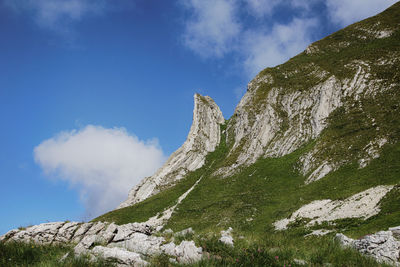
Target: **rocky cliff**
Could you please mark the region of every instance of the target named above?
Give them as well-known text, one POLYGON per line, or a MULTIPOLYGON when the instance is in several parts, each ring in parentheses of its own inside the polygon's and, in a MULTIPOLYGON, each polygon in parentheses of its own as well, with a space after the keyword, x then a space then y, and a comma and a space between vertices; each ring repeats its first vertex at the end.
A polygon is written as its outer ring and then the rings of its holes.
POLYGON ((118 208, 129 206, 141 201, 157 193, 161 190, 169 187, 184 177, 188 172, 196 170, 204 165, 206 155, 210 152, 214 151, 219 144, 220 140, 220 125, 225 122, 223 115, 219 108, 209 96, 202 96, 195 93, 194 100, 193 122, 186 140, 182 146, 170 156, 166 163, 152 176, 144 179, 129 192, 128 199, 121 203, 118 208))

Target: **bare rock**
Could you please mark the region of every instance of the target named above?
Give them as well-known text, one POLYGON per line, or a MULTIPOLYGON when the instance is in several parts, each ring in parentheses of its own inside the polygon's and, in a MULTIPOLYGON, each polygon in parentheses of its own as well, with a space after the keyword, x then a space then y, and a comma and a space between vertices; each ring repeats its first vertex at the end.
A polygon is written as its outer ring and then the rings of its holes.
POLYGON ((114 242, 110 243, 107 247, 118 247, 126 249, 133 252, 139 253, 145 255, 155 255, 160 254, 164 251, 160 248, 165 240, 163 237, 150 236, 139 232, 133 233, 125 240, 117 242, 114 237, 114 242))
POLYGON ((62 243, 66 243, 70 241, 72 238, 76 230, 79 226, 79 223, 77 222, 67 222, 69 223, 65 223, 59 230, 55 238, 55 241, 62 243))
POLYGON ((175 248, 175 254, 179 263, 193 263, 201 260, 202 256, 202 248, 196 247, 194 241, 182 241, 180 245, 175 248))
POLYGON ((179 232, 175 233, 175 236, 184 236, 189 234, 193 234, 195 233, 193 229, 191 227, 186 229, 185 229, 179 232))
POLYGON ((383 186, 374 187, 351 196, 344 200, 332 200, 328 199, 320 200, 315 200, 308 204, 303 206, 293 213, 289 218, 285 218, 274 223, 275 229, 278 230, 285 230, 290 223, 302 218, 307 218, 312 220, 306 225, 309 226, 326 221, 334 221, 338 219, 353 218, 361 218, 366 219, 379 213, 380 211, 380 201, 394 186, 383 186))
POLYGON ((366 236, 360 239, 356 240, 351 239, 342 234, 337 234, 336 238, 342 245, 352 247, 364 254, 370 256, 374 257, 378 262, 383 263, 394 264, 399 265, 400 251, 400 242, 393 237, 392 231, 381 231, 374 234, 366 236))
POLYGON ((336 233, 335 239, 338 243, 344 247, 352 247, 354 242, 354 240, 350 238, 349 238, 343 234, 342 233, 338 233, 337 235, 336 233))
POLYGON ((104 243, 108 244, 109 243, 112 241, 118 230, 118 226, 116 224, 112 223, 109 225, 108 225, 106 229, 102 232, 101 237, 104 243))
POLYGON ((98 223, 93 224, 91 228, 84 234, 87 235, 95 235, 99 233, 101 231, 106 227, 106 223, 100 222, 96 222, 98 223))
POLYGON ((115 260, 118 262, 119 266, 135 266, 133 267, 147 266, 149 263, 142 259, 139 254, 134 252, 128 251, 122 248, 118 248, 116 247, 112 248, 100 246, 95 246, 91 252, 93 254, 96 256, 99 256, 107 260, 115 260))
POLYGON ((115 242, 123 241, 129 239, 132 234, 135 233, 142 233, 146 235, 150 235, 152 232, 152 228, 149 226, 145 224, 137 223, 131 223, 127 224, 121 225, 117 227, 117 232, 113 240, 115 242))
POLYGON ((79 228, 78 228, 74 234, 73 238, 73 242, 76 243, 80 242, 89 229, 92 227, 93 223, 85 223, 81 224, 79 228))
POLYGON ((98 237, 95 235, 87 235, 75 246, 74 251, 76 255, 84 254, 89 253, 89 249, 95 244, 96 240, 98 237))
POLYGON ((221 239, 220 237, 219 241, 225 244, 233 247, 234 245, 234 241, 232 236, 231 233, 234 230, 230 227, 225 231, 221 231, 221 239))
POLYGON ((14 229, 7 232, 7 233, 1 236, 0 237, 0 242, 2 241, 6 241, 12 237, 17 233, 20 231, 16 229, 14 229))

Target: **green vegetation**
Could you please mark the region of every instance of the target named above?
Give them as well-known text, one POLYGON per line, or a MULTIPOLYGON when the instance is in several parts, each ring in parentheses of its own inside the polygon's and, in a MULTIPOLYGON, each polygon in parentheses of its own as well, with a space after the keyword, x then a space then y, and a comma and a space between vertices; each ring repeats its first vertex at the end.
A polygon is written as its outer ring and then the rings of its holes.
POLYGON ((25 266, 40 267, 51 267, 55 266, 64 267, 99 267, 114 266, 113 262, 111 262, 100 259, 94 262, 89 260, 89 258, 84 256, 75 258, 73 255, 73 248, 69 246, 53 245, 38 245, 33 243, 29 244, 10 242, 8 243, 0 242, 0 266, 5 267, 25 266), (67 253, 71 253, 62 261, 59 260, 67 253))

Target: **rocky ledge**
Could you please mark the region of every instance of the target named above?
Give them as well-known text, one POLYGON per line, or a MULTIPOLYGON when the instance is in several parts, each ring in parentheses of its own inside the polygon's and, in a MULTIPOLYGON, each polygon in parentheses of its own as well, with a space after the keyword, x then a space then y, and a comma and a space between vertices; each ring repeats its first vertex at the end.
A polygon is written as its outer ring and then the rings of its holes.
POLYGON ((173 242, 169 242, 163 237, 154 235, 152 227, 142 223, 133 223, 122 225, 117 225, 113 223, 100 222, 92 223, 64 222, 52 222, 28 227, 25 229, 16 229, 12 230, 0 237, 0 242, 18 242, 42 244, 75 244, 74 251, 75 255, 87 254, 92 258, 100 257, 116 260, 120 266, 144 266, 148 264, 145 258, 157 255, 164 254, 168 255, 171 261, 181 263, 190 263, 198 261, 202 258, 203 253, 202 248, 196 246, 194 241, 183 241, 178 245, 173 242))
POLYGON ((400 266, 400 226, 391 228, 387 231, 381 231, 374 234, 364 236, 364 237, 356 240, 349 238, 342 234, 337 234, 336 237, 340 244, 347 247, 351 247, 357 250, 363 254, 370 256, 376 259, 378 262, 383 263, 391 264, 396 266, 400 266))

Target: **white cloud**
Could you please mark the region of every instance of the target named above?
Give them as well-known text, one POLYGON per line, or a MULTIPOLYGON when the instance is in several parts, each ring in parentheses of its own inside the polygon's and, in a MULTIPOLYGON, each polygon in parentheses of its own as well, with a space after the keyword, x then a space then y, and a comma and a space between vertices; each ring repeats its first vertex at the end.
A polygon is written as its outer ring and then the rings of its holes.
POLYGON ((55 179, 61 179, 70 183, 73 187, 78 188, 88 216, 93 217, 115 208, 118 204, 126 198, 130 189, 146 176, 152 175, 166 158, 156 141, 141 141, 135 136, 130 134, 123 128, 108 129, 98 126, 87 125, 84 129, 77 131, 63 132, 54 137, 44 141, 34 149, 34 159, 41 167, 45 174, 55 179))
POLYGON ((284 1, 280 0, 245 0, 245 2, 248 7, 248 9, 249 13, 257 17, 260 17, 267 16, 271 15, 275 7, 282 3, 284 1))
POLYGON ((311 37, 312 29, 317 26, 317 20, 313 19, 294 19, 292 22, 286 25, 278 24, 274 25, 271 30, 265 33, 258 31, 251 31, 246 33, 245 36, 244 52, 245 60, 244 64, 246 71, 251 77, 253 76, 266 67, 271 67, 283 63, 291 57, 304 50, 311 41, 311 37))
POLYGON ((208 57, 213 56, 220 57, 232 50, 232 45, 240 32, 240 25, 236 20, 236 6, 235 1, 227 0, 187 0, 183 2, 184 7, 188 9, 191 14, 186 24, 184 35, 184 41, 185 45, 196 53, 204 57, 208 57))
POLYGON ((269 21, 260 23, 260 19, 267 19, 274 14, 276 7, 282 5, 292 9, 297 9, 304 12, 320 0, 311 0, 305 3, 298 0, 221 0, 214 1, 207 0, 188 0, 183 3, 189 15, 185 25, 184 40, 187 47, 203 57, 222 57, 231 51, 241 63, 247 74, 251 77, 266 67, 279 64, 300 52, 312 41, 311 37, 313 28, 316 24, 316 19, 301 18, 297 17, 287 24, 273 24, 269 21), (249 19, 256 19, 256 24, 249 24, 249 19))
POLYGON ((366 18, 377 14, 387 8, 391 5, 397 2, 397 0, 340 0, 326 0, 326 2, 330 18, 335 23, 342 26, 346 26, 350 24, 366 18))
POLYGON ((4 0, 7 6, 19 12, 27 12, 28 16, 32 16, 35 22, 41 27, 63 33, 70 31, 70 25, 81 20, 85 17, 92 15, 101 15, 105 10, 106 0, 4 0))

